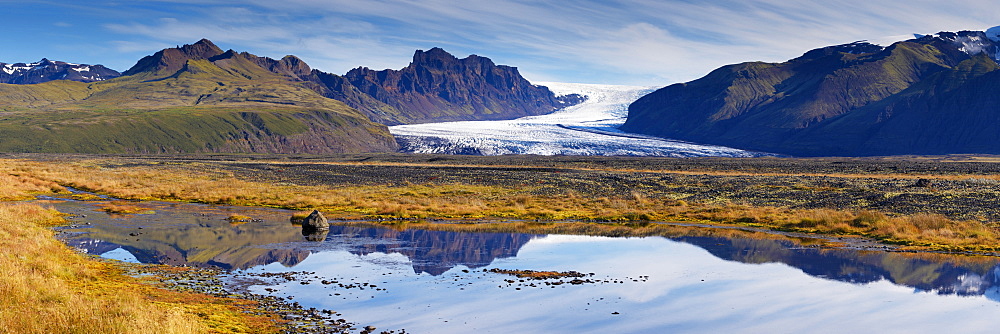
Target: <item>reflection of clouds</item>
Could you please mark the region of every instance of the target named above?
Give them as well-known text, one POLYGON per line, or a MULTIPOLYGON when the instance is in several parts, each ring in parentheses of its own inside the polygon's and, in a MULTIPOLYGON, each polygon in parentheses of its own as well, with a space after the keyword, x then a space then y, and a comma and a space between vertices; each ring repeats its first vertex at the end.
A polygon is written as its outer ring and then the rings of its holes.
POLYGON ((113 250, 98 255, 103 258, 112 259, 126 262, 135 263, 139 263, 139 260, 129 251, 120 247, 113 250))
POLYGON ((990 285, 982 276, 972 273, 967 273, 969 274, 960 275, 952 287, 957 295, 975 295, 982 294, 983 290, 990 285))
MULTIPOLYGON (((316 272, 319 277, 350 277, 390 289, 381 295, 368 291, 338 291, 342 296, 328 296, 335 291, 318 285, 287 284, 285 288, 303 305, 338 310, 348 319, 386 329, 403 328, 413 332, 456 333, 473 331, 487 333, 532 332, 571 333, 630 332, 779 332, 917 331, 980 331, 991 326, 993 317, 1000 315, 1000 305, 983 297, 962 297, 932 293, 913 293, 912 289, 883 280, 862 285, 817 278, 784 264, 770 263, 749 265, 720 259, 695 246, 654 237, 626 239, 558 236, 534 239, 521 248, 518 257, 499 260, 490 267, 522 269, 594 272, 596 278, 622 278, 649 275, 649 282, 517 289, 497 287, 508 276, 462 273, 462 265, 437 276, 414 273, 405 269, 407 260, 399 254, 372 253, 361 256, 342 251, 316 253, 292 270, 316 272)), ((986 283, 988 277, 967 274, 955 288, 969 290, 986 283)), ((994 301, 1000 293, 993 287, 983 292, 994 301)))
POLYGON ((612 240, 617 239, 612 237, 590 236, 568 235, 543 235, 545 236, 536 237, 530 240, 529 244, 554 244, 577 243, 593 243, 600 240, 612 240))

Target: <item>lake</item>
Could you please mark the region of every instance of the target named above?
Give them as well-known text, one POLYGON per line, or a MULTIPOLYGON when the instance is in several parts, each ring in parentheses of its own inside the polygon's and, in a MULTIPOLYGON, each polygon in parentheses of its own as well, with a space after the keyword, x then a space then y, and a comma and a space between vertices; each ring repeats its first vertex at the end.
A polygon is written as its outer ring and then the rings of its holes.
POLYGON ((1000 258, 807 247, 791 239, 688 236, 627 238, 584 236, 402 230, 353 224, 332 227, 327 234, 303 236, 299 227, 289 223, 290 211, 180 203, 144 202, 139 205, 155 210, 154 214, 114 215, 98 211, 96 205, 107 202, 49 199, 40 201, 70 215, 71 226, 59 228, 61 240, 84 252, 122 261, 219 268, 225 270, 224 280, 253 279, 246 289, 258 294, 288 297, 304 306, 334 310, 350 322, 375 325, 380 331, 405 329, 407 333, 524 332, 566 333, 803 332, 990 332, 1000 317, 1000 258), (531 271, 563 273, 547 279, 522 278, 511 274, 531 271), (256 221, 233 225, 225 219, 234 213, 249 216, 256 221), (294 280, 271 277, 265 273, 288 273, 294 280))

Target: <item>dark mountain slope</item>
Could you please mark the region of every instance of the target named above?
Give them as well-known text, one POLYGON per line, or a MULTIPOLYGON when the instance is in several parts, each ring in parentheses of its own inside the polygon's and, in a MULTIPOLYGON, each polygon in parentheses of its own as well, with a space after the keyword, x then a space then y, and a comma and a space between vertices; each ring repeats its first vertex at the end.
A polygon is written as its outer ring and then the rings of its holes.
MULTIPOLYGON (((392 108, 388 109, 383 106, 352 105, 387 124, 418 123, 465 120, 486 120, 507 119, 549 113, 557 109, 572 104, 556 98, 553 93, 543 86, 536 86, 524 79, 514 67, 494 64, 490 59, 474 55, 460 60, 438 47, 427 51, 417 50, 410 65, 400 70, 388 70, 376 71, 362 67, 349 71, 344 77, 351 86, 392 108)), ((342 87, 330 90, 345 95, 353 94, 344 82, 328 77, 326 82, 334 82, 330 87, 342 87)))
POLYGON ((997 94, 1000 90, 1000 65, 985 55, 980 54, 946 71, 942 71, 896 95, 861 108, 839 118, 797 134, 787 141, 786 146, 795 151, 804 152, 819 148, 834 155, 954 154, 963 153, 1000 153, 1000 98, 997 94), (844 137, 859 138, 847 144, 839 139, 844 137))
MULTIPOLYGON (((986 147, 1000 145, 954 139, 932 140, 948 133, 922 130, 922 122, 939 121, 971 121, 946 117, 954 107, 938 100, 947 98, 960 99, 967 105, 988 106, 992 103, 980 79, 996 65, 995 60, 981 54, 996 55, 1000 48, 981 32, 939 33, 940 34, 897 43, 885 48, 861 42, 813 50, 798 58, 780 64, 748 63, 725 66, 700 79, 688 83, 671 85, 641 98, 630 106, 629 117, 622 130, 740 148, 798 155, 853 155, 970 152, 985 153, 986 147), (885 117, 877 117, 879 108, 892 110, 896 116, 888 124, 885 117), (905 144, 891 138, 908 138, 905 144)), ((938 126, 966 128, 974 132, 1000 124, 958 123, 938 126)))
MULTIPOLYGON (((283 75, 322 95, 342 102, 360 111, 373 121, 389 125, 441 121, 497 119, 508 119, 551 112, 558 108, 581 102, 578 96, 557 98, 546 88, 532 85, 517 72, 516 68, 496 65, 487 58, 476 56, 458 59, 441 49, 436 48, 426 52, 416 51, 412 65, 399 71, 391 70, 375 71, 361 67, 341 76, 312 69, 296 56, 286 56, 279 60, 242 53, 242 57, 275 74, 283 75)), ((212 45, 201 47, 190 47, 179 52, 189 58, 216 60, 223 51, 212 45)), ((170 61, 148 60, 149 63, 171 63, 170 61)), ((161 58, 178 58, 167 52, 161 58)), ((163 65, 168 68, 177 67, 172 65, 163 65)))

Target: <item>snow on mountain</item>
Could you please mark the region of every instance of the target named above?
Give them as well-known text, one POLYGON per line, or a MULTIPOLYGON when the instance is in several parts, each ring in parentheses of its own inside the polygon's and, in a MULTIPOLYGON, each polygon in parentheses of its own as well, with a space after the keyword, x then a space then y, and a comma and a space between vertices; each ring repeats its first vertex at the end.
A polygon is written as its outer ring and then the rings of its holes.
POLYGON ((526 154, 549 155, 609 155, 690 157, 695 156, 757 156, 765 154, 718 146, 702 145, 622 132, 617 128, 626 120, 628 104, 657 88, 653 87, 564 83, 540 83, 558 95, 579 94, 587 97, 585 102, 546 115, 525 117, 513 120, 448 122, 393 126, 389 128, 404 152, 482 155, 526 154))
POLYGON ((101 81, 118 77, 120 73, 100 65, 91 65, 70 63, 58 61, 51 61, 44 58, 40 61, 32 63, 16 63, 12 64, 0 63, 0 83, 17 84, 35 84, 55 80, 69 80, 85 82, 101 81))
POLYGON ((960 31, 956 33, 952 32, 941 32, 935 35, 936 37, 954 44, 959 50, 971 55, 976 55, 984 52, 995 60, 1000 61, 1000 41, 997 40, 996 36, 1000 27, 996 27, 990 29, 985 32, 981 31, 960 31))

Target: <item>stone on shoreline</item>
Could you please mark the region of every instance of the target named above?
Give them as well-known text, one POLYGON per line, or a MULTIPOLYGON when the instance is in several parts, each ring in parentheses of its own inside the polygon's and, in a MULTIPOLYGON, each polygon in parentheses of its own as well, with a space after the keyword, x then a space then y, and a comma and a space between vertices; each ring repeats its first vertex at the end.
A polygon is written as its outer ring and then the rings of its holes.
POLYGON ((302 221, 302 228, 304 233, 321 230, 329 230, 329 224, 328 219, 324 216, 318 210, 314 210, 313 212, 302 221))

